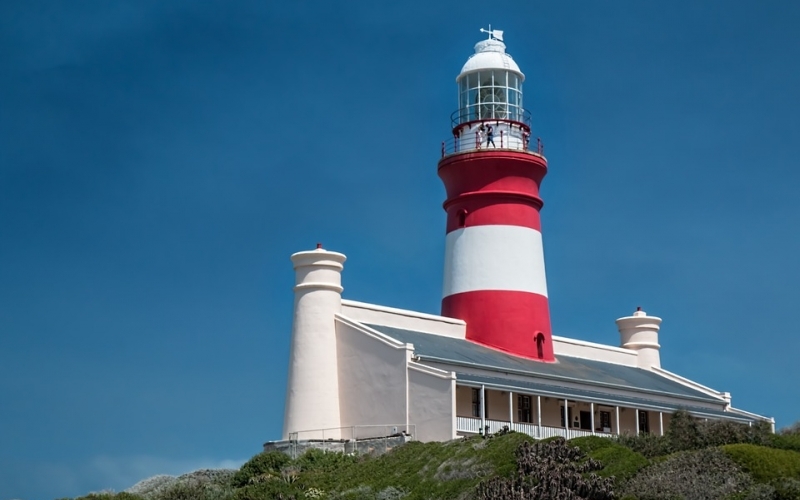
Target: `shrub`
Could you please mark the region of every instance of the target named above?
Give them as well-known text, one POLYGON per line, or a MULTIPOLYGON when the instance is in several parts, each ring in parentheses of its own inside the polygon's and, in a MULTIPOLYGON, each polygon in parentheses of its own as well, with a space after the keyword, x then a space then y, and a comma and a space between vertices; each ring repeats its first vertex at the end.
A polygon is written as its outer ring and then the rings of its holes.
POLYGON ((584 437, 574 438, 569 441, 570 444, 579 448, 585 453, 590 453, 597 450, 614 446, 615 442, 611 439, 598 436, 586 436, 584 437))
POLYGON ((602 477, 614 477, 616 485, 620 485, 634 476, 642 469, 648 465, 649 461, 642 455, 622 446, 616 446, 598 450, 588 455, 603 464, 603 468, 596 473, 602 477))
POLYGON ((234 492, 233 487, 216 484, 210 482, 190 481, 179 481, 172 484, 152 497, 155 500, 225 500, 233 498, 234 492))
POLYGON ((481 500, 548 500, 552 499, 595 500, 611 500, 614 496, 611 479, 601 478, 590 472, 601 469, 601 464, 586 456, 580 448, 568 444, 561 438, 552 441, 532 443, 525 442, 520 445, 515 453, 518 466, 518 474, 512 478, 496 477, 479 485, 476 497, 481 500))
POLYGON ((775 500, 795 500, 800 499, 800 480, 791 478, 781 478, 771 482, 769 486, 775 490, 775 500))
POLYGON ((767 445, 774 448, 789 450, 800 452, 800 434, 788 433, 782 433, 780 434, 774 434, 769 436, 767 445))
POLYGON ((294 462, 302 471, 330 471, 340 467, 349 465, 357 462, 358 460, 356 456, 332 452, 326 452, 322 450, 312 448, 307 451, 294 462))
POLYGON ((800 435, 800 420, 787 427, 783 428, 778 432, 782 435, 800 435))
POLYGON ((752 482, 748 475, 721 450, 713 448, 700 450, 679 452, 641 471, 623 486, 624 496, 629 496, 641 500, 652 500, 668 498, 684 498, 692 500, 705 500, 720 499, 745 492, 751 486, 752 482))
POLYGON ((791 478, 800 479, 800 453, 788 450, 784 450, 748 444, 735 444, 722 447, 725 453, 735 462, 751 474, 754 480, 760 483, 766 483, 784 478, 791 478))
POLYGON ((288 500, 294 500, 303 498, 302 492, 299 488, 280 480, 274 480, 255 484, 251 484, 244 487, 236 489, 233 500, 269 500, 273 499, 288 500))
POLYGON ((252 477, 259 476, 270 473, 279 475, 281 468, 288 464, 291 460, 285 453, 275 452, 260 453, 252 458, 241 467, 231 480, 232 484, 237 487, 246 486, 252 477))
POLYGON ((588 436, 570 440, 570 444, 577 446, 591 458, 603 464, 603 468, 597 472, 598 476, 605 477, 613 477, 617 486, 631 478, 640 470, 650 463, 643 455, 628 448, 611 439, 597 436, 588 436))
POLYGON ((726 420, 711 420, 713 421, 698 422, 699 438, 698 447, 715 447, 730 444, 745 443, 761 445, 768 444, 771 433, 770 429, 760 425, 750 426, 726 420))
POLYGON ((625 447, 648 458, 653 458, 670 454, 674 451, 668 436, 659 436, 652 434, 641 434, 634 436, 624 434, 614 438, 614 441, 620 445, 625 447))
POLYGON ((85 496, 74 499, 77 500, 146 500, 143 496, 127 492, 121 492, 116 494, 107 492, 103 492, 101 493, 91 493, 85 496))
POLYGON ((697 449, 701 447, 701 442, 700 431, 697 420, 684 410, 680 410, 672 414, 666 434, 667 439, 670 443, 670 447, 675 451, 684 451, 697 449))
MULTIPOLYGON (((664 456, 679 451, 687 451, 738 443, 746 443, 760 445, 769 445, 775 439, 767 422, 759 422, 751 426, 726 420, 717 420, 701 421, 693 417, 686 410, 680 410, 672 414, 669 426, 663 438, 652 434, 642 434, 634 436, 622 435, 616 438, 618 443, 649 458, 664 456)), ((788 441, 779 441, 782 446, 789 447, 788 441)), ((797 446, 800 451, 800 438, 797 438, 797 446)))

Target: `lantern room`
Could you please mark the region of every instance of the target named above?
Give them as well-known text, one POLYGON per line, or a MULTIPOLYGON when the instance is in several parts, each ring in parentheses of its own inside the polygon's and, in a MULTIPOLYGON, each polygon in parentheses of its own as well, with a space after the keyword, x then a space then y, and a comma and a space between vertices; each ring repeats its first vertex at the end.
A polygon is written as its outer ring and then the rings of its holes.
POLYGON ((448 153, 452 153, 482 149, 504 149, 527 150, 530 136, 530 114, 524 109, 522 87, 525 76, 511 56, 506 53, 502 30, 480 30, 489 35, 488 39, 483 40, 474 45, 475 53, 467 60, 456 80, 458 85, 458 110, 452 114, 453 138, 445 147, 448 153))

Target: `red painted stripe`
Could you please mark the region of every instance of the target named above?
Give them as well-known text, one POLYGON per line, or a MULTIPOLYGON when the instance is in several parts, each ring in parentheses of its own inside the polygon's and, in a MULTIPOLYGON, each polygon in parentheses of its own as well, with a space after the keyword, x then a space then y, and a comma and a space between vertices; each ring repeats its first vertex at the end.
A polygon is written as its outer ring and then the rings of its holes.
POLYGON ((543 203, 539 195, 539 186, 547 170, 546 160, 541 157, 521 152, 482 152, 452 156, 440 161, 438 172, 445 186, 448 198, 443 205, 447 213, 447 232, 466 226, 489 225, 517 225, 542 231, 539 213, 543 203))
POLYGON ((442 315, 467 321, 466 338, 471 341, 515 355, 540 361, 555 362, 553 349, 548 301, 547 297, 527 292, 485 290, 455 294, 444 298, 442 302, 442 315), (544 337, 542 357, 538 355, 536 336, 540 331, 544 337))
POLYGON ((535 204, 519 202, 519 198, 504 196, 484 195, 486 196, 469 196, 457 198, 445 206, 447 213, 446 233, 460 228, 485 225, 511 225, 531 228, 541 232, 541 222, 539 208, 535 204))
POLYGON ((542 158, 531 154, 506 152, 487 152, 460 155, 446 158, 439 163, 438 174, 443 181, 447 192, 448 199, 470 192, 486 190, 524 193, 538 198, 539 186, 547 171, 547 162, 542 158))

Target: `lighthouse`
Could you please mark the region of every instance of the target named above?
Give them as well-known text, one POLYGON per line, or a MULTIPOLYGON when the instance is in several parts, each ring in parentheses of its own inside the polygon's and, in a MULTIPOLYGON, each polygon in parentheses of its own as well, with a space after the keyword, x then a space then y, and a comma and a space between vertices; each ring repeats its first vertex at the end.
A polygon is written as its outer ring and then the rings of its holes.
POLYGON ((475 44, 475 52, 466 62, 457 78, 458 108, 451 116, 452 138, 443 143, 438 173, 446 188, 446 200, 443 205, 447 215, 442 315, 465 320, 468 340, 515 355, 545 362, 555 362, 552 338, 543 252, 540 213, 543 203, 538 191, 548 169, 540 141, 531 141, 531 115, 523 106, 522 85, 525 77, 517 64, 506 51, 502 31, 488 29, 488 38, 475 44))

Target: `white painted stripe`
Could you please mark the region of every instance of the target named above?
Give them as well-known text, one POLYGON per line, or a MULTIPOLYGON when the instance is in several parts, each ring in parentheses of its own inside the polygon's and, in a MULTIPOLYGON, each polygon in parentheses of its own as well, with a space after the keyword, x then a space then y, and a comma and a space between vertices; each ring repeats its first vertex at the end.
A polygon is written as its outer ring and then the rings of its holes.
POLYGON ((447 234, 446 239, 446 247, 443 296, 472 291, 490 290, 525 291, 547 296, 547 291, 541 232, 533 229, 519 226, 503 225, 484 225, 458 229, 447 234))

